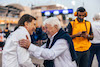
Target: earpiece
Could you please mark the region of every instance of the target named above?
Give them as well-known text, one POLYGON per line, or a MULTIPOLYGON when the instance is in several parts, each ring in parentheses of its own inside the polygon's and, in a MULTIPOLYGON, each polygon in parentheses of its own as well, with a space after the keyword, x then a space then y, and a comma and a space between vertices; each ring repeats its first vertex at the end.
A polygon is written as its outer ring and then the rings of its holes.
POLYGON ((77 12, 74 12, 74 16, 77 16, 77 12))
POLYGON ((87 17, 87 13, 85 9, 83 7, 79 7, 75 13, 74 12, 74 16, 78 16, 78 12, 77 14, 78 11, 83 12, 85 11, 86 12, 85 17, 87 17))
MULTIPOLYGON (((79 14, 76 12, 74 12, 74 16, 77 16, 79 14)), ((85 17, 87 17, 87 13, 86 11, 85 17)))

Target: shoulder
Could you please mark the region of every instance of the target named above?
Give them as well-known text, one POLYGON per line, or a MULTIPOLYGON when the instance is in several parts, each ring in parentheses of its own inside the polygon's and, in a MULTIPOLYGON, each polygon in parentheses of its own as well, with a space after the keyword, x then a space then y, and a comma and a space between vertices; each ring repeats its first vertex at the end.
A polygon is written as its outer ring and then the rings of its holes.
POLYGON ((90 23, 90 21, 86 20, 85 21, 86 23, 90 23))
POLYGON ((56 45, 54 46, 61 46, 58 48, 65 47, 63 48, 68 48, 68 41, 64 39, 58 39, 55 43, 56 45))
POLYGON ((87 20, 85 20, 85 22, 90 22, 87 20))
POLYGON ((63 35, 58 38, 59 39, 63 39, 67 41, 67 40, 71 40, 71 38, 68 33, 64 33, 63 35))
POLYGON ((58 44, 56 43, 64 44, 68 44, 66 39, 60 38, 62 39, 58 39, 55 43, 58 44))
POLYGON ((91 24, 91 22, 87 20, 85 20, 86 24, 92 25, 91 24))
POLYGON ((15 31, 11 34, 13 38, 15 38, 19 40, 21 39, 25 39, 26 35, 27 34, 23 31, 21 30, 17 30, 15 31))
POLYGON ((76 21, 74 20, 70 21, 71 24, 76 21))

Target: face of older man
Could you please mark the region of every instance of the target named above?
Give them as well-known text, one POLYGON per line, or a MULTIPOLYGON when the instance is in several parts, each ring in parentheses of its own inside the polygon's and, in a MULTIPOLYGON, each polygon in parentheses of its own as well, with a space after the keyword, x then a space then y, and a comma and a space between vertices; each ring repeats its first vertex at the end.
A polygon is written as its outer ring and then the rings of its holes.
POLYGON ((45 31, 47 34, 50 39, 57 31, 57 29, 49 24, 46 24, 45 27, 45 31))

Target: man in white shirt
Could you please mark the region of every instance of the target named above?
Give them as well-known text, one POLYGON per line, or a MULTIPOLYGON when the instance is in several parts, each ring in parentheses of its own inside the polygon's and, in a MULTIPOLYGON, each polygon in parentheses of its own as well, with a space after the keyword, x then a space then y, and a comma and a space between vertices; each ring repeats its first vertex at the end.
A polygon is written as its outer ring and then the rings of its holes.
POLYGON ((46 33, 47 33, 49 38, 46 44, 45 44, 41 47, 35 46, 35 45, 30 43, 28 39, 23 39, 19 41, 21 47, 27 48, 32 54, 34 56, 37 58, 41 58, 45 60, 44 62, 44 66, 47 67, 77 67, 76 64, 75 60, 76 58, 75 50, 74 49, 72 40, 68 34, 61 29, 60 20, 59 22, 58 18, 54 17, 50 17, 52 18, 49 18, 44 21, 45 29, 46 33))
POLYGON ((35 67, 35 65, 33 65, 33 64, 30 57, 29 51, 28 51, 25 49, 19 46, 19 45, 18 41, 22 39, 27 39, 26 36, 27 34, 27 38, 28 37, 30 42, 31 42, 30 35, 32 34, 36 27, 35 26, 35 22, 36 18, 34 18, 34 17, 27 14, 26 14, 22 16, 18 22, 18 28, 12 33, 11 33, 7 39, 6 43, 5 44, 2 56, 2 67, 35 67))
POLYGON ((92 67, 92 64, 95 53, 98 61, 98 67, 100 67, 100 13, 97 14, 95 14, 93 19, 94 21, 92 24, 91 22, 94 35, 94 39, 90 42, 92 43, 90 50, 90 55, 89 66, 87 67, 92 67))

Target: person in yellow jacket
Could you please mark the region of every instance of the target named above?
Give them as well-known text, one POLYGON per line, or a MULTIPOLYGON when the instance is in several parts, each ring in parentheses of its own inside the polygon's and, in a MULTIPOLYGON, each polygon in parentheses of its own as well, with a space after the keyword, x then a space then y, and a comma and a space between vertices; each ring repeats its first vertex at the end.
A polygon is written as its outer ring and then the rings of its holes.
POLYGON ((75 50, 78 57, 76 63, 77 61, 77 65, 80 67, 88 67, 89 53, 89 49, 91 45, 91 43, 92 42, 88 41, 93 39, 93 34, 91 24, 89 21, 84 20, 84 19, 87 15, 87 13, 85 9, 86 8, 80 7, 76 10, 78 11, 73 14, 76 16, 77 16, 77 18, 69 23, 66 30, 67 30, 70 36, 72 37, 74 45, 75 50))

